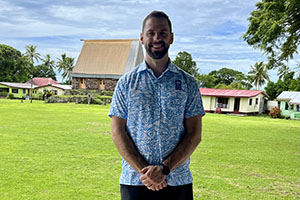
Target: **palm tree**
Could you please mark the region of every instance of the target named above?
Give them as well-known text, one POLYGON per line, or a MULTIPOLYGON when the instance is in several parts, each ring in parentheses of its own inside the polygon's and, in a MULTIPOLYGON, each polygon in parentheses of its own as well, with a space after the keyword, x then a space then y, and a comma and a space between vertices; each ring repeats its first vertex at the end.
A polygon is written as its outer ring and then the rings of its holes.
POLYGON ((297 66, 295 67, 296 77, 300 78, 300 62, 297 62, 297 66))
POLYGON ((38 62, 41 58, 41 54, 37 52, 36 51, 36 46, 30 45, 29 45, 25 47, 26 50, 25 55, 29 60, 32 64, 32 65, 34 64, 34 60, 38 62))
POLYGON ((53 60, 51 60, 50 54, 47 54, 43 57, 45 58, 40 59, 43 61, 43 65, 47 67, 48 69, 53 70, 54 70, 55 66, 56 68, 55 64, 55 61, 53 60))
POLYGON ((61 58, 58 58, 58 62, 57 64, 58 70, 59 72, 63 71, 62 76, 64 80, 66 77, 66 81, 70 81, 70 76, 74 68, 74 62, 75 58, 69 57, 67 57, 65 53, 61 55, 61 58))
POLYGON ((290 69, 288 65, 283 65, 278 71, 277 76, 278 74, 279 78, 280 80, 282 78, 290 72, 290 69))
POLYGON ((250 67, 252 68, 250 70, 248 73, 248 74, 252 75, 252 80, 251 82, 255 85, 257 90, 263 85, 264 85, 267 79, 267 81, 271 80, 269 78, 268 71, 265 64, 262 62, 259 63, 255 63, 255 65, 250 67))

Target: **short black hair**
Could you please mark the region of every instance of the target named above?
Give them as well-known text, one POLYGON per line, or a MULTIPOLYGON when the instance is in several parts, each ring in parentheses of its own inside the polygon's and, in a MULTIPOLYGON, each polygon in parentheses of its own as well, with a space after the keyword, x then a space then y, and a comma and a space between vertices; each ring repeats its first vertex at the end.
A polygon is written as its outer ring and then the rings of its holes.
POLYGON ((172 25, 168 15, 166 14, 162 11, 152 11, 151 13, 147 15, 143 21, 142 32, 144 31, 145 25, 147 20, 153 17, 154 18, 163 18, 167 20, 170 30, 171 33, 172 31, 172 25))

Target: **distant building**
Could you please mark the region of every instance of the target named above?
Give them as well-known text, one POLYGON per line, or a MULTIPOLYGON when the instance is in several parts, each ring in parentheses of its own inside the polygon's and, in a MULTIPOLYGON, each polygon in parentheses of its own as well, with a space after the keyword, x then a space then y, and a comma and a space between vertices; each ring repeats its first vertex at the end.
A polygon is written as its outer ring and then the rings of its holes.
POLYGON ((252 114, 263 113, 266 108, 266 99, 268 96, 264 91, 258 90, 242 90, 222 89, 200 88, 200 90, 202 97, 204 108, 206 112, 214 112, 217 108, 221 109, 222 113, 233 113, 252 114))
POLYGON ((59 83, 51 78, 35 77, 37 78, 34 78, 26 82, 27 83, 31 84, 29 83, 31 83, 38 86, 42 86, 54 84, 59 84, 59 83))
POLYGON ((60 95, 64 94, 64 91, 67 90, 72 89, 71 85, 61 85, 57 82, 51 78, 34 78, 29 81, 25 83, 18 83, 4 82, 0 82, 0 96, 6 97, 8 93, 9 94, 13 94, 14 98, 25 98, 31 96, 31 90, 33 98, 38 98, 38 92, 42 94, 44 93, 44 90, 52 91, 55 95, 60 95))
POLYGON ((138 39, 129 39, 125 40, 85 40, 80 54, 72 74, 71 73, 72 81, 72 85, 73 89, 80 89, 103 90, 108 90, 112 91, 115 87, 118 80, 123 74, 132 70, 136 66, 142 62, 144 58, 143 51, 142 47, 138 39))
POLYGON ((286 117, 290 117, 292 119, 300 119, 300 92, 292 91, 283 91, 276 99, 281 102, 280 103, 281 114, 286 117))
POLYGON ((25 98, 31 96, 31 90, 32 92, 34 97, 37 93, 37 90, 34 88, 38 86, 33 84, 27 83, 18 83, 4 82, 0 82, 0 96, 5 97, 9 94, 14 94, 12 95, 16 98, 25 98))

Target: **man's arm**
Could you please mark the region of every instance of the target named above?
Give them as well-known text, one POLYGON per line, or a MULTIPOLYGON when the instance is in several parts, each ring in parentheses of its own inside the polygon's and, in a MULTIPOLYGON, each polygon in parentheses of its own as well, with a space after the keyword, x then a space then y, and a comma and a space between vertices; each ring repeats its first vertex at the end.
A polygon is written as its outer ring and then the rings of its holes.
POLYGON ((138 172, 148 165, 138 151, 132 141, 129 137, 125 131, 126 124, 126 120, 115 116, 112 116, 111 121, 112 139, 121 156, 126 160, 126 162, 138 172))
POLYGON ((187 119, 186 118, 184 122, 186 133, 184 134, 186 134, 181 141, 177 146, 173 152, 163 161, 163 164, 168 167, 172 170, 175 169, 182 164, 189 158, 196 148, 201 141, 202 131, 202 117, 203 116, 200 115, 193 117, 187 119))

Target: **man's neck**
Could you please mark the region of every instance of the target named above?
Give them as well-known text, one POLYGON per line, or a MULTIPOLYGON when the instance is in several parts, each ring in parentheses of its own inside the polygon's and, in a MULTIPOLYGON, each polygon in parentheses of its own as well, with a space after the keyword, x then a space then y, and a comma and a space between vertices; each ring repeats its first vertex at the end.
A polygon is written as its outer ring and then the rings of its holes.
POLYGON ((158 77, 166 70, 168 65, 169 59, 168 55, 167 55, 160 59, 154 59, 150 57, 147 54, 145 60, 149 68, 151 68, 151 69, 156 77, 158 77))

